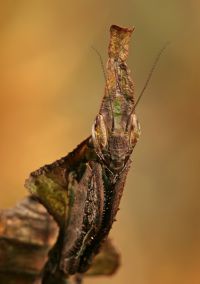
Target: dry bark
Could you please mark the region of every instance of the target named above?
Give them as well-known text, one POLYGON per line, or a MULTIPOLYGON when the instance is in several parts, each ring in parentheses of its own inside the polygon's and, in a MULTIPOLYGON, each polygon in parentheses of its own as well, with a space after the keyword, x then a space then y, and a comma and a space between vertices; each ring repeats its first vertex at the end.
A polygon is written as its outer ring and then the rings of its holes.
POLYGON ((4 210, 0 212, 0 283, 9 284, 26 284, 39 283, 40 273, 47 258, 48 250, 55 242, 57 234, 57 226, 50 215, 47 212, 44 207, 32 198, 26 198, 12 209, 4 210))
MULTIPOLYGON (((56 241, 58 232, 58 228, 55 222, 40 203, 32 197, 27 197, 14 207, 10 209, 0 211, 0 283, 5 284, 41 284, 41 273, 44 265, 48 258, 48 252, 52 247, 56 241)), ((91 269, 87 272, 87 276, 108 275, 113 274, 119 266, 119 254, 112 245, 110 241, 105 243, 105 244, 100 254, 95 259, 91 269)))

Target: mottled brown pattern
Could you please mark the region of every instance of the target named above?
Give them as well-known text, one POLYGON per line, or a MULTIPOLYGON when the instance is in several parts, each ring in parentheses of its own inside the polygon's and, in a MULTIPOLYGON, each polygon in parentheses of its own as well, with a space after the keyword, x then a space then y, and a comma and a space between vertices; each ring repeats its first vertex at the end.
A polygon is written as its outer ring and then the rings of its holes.
POLYGON ((133 82, 129 75, 130 72, 125 61, 128 55, 128 46, 133 29, 123 28, 116 26, 112 26, 110 32, 109 56, 106 68, 107 73, 105 94, 103 98, 101 107, 93 125, 92 136, 81 143, 75 150, 65 157, 32 173, 26 184, 31 193, 45 206, 55 219, 60 227, 58 239, 49 254, 48 260, 44 268, 42 284, 55 284, 59 281, 63 282, 72 275, 77 274, 77 284, 81 281, 80 275, 87 272, 108 236, 118 210, 130 164, 130 156, 139 136, 136 116, 134 112, 134 95, 133 82))

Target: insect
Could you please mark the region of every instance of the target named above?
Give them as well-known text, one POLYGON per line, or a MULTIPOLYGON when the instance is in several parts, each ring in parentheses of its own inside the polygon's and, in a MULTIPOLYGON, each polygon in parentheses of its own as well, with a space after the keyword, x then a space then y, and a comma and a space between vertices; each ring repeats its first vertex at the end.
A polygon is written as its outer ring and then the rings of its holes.
POLYGON ((47 209, 57 222, 59 227, 59 235, 56 243, 50 252, 48 261, 43 270, 43 284, 56 283, 57 279, 63 279, 63 282, 72 275, 78 275, 77 282, 81 283, 80 276, 89 269, 94 257, 99 251, 102 245, 106 240, 113 223, 118 210, 124 187, 127 174, 129 170, 131 162, 130 156, 140 136, 140 129, 135 112, 134 85, 126 61, 128 56, 129 44, 133 29, 123 28, 112 24, 110 30, 110 41, 108 51, 108 59, 106 69, 106 77, 105 92, 99 112, 96 117, 92 127, 92 135, 84 141, 72 152, 65 157, 32 173, 26 182, 26 186, 30 191, 47 209))

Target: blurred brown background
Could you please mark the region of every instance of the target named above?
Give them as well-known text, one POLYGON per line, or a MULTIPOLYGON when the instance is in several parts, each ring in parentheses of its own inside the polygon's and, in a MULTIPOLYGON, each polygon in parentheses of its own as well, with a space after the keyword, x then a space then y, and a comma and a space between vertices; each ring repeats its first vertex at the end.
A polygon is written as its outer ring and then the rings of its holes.
POLYGON ((92 122, 99 107, 104 88, 104 78, 98 58, 91 48, 92 44, 98 49, 106 61, 110 24, 136 27, 132 41, 129 62, 136 84, 136 95, 141 90, 156 54, 167 40, 171 40, 172 44, 164 53, 147 91, 137 110, 142 129, 142 135, 133 155, 133 165, 129 175, 119 214, 111 235, 122 253, 122 265, 118 273, 111 278, 87 279, 85 284, 110 284, 200 284, 200 194, 199 187, 200 150, 200 110, 200 39, 200 5, 198 0, 170 0, 166 1, 150 0, 114 0, 109 1, 79 0, 70 1, 58 0, 0 0, 0 7, 0 139, 1 174, 0 185, 0 207, 5 208, 13 205, 27 193, 23 187, 24 180, 30 172, 65 155, 90 134, 92 122))

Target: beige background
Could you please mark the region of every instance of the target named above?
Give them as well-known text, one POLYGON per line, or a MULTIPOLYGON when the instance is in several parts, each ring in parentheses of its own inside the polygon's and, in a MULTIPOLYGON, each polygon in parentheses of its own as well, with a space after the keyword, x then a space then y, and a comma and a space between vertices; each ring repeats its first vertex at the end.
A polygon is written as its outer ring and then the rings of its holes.
POLYGON ((129 175, 119 214, 111 235, 122 253, 122 265, 118 273, 113 278, 86 279, 85 284, 200 284, 200 204, 199 179, 200 157, 199 151, 200 139, 200 79, 200 42, 199 38, 200 26, 199 17, 200 5, 197 0, 184 1, 172 0, 165 1, 151 0, 98 1, 90 0, 58 1, 48 0, 1 0, 0 15, 0 153, 1 160, 0 199, 0 208, 12 206, 27 193, 23 187, 24 180, 30 172, 65 155, 90 134, 92 122, 99 107, 104 88, 103 74, 96 54, 92 51, 91 46, 95 46, 106 61, 109 27, 112 23, 136 27, 131 46, 129 65, 132 70, 136 84, 136 95, 141 90, 156 54, 166 40, 171 40, 172 44, 164 54, 146 93, 137 110, 142 129, 142 136, 133 154, 133 165, 129 175))

